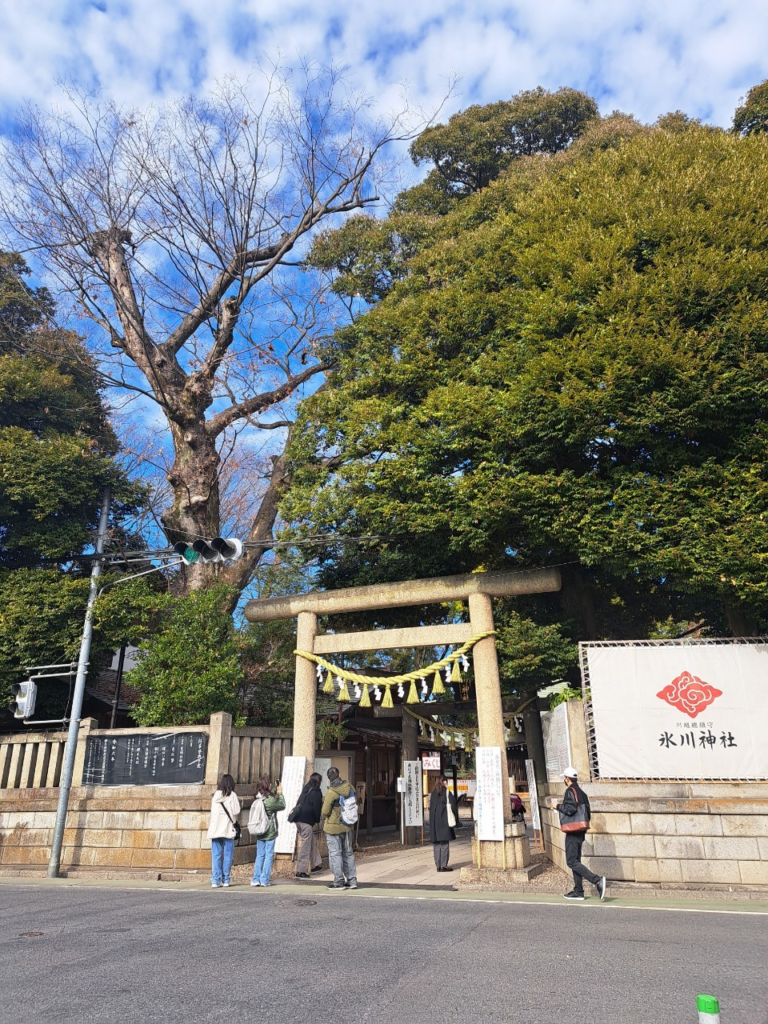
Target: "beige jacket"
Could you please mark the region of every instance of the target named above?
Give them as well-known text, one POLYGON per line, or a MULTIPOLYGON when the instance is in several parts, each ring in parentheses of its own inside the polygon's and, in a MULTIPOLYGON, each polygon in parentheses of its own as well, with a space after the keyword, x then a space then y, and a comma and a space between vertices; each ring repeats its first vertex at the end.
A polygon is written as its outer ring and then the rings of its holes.
POLYGON ((233 825, 224 809, 225 806, 233 821, 237 820, 241 807, 237 796, 234 792, 225 798, 220 790, 216 790, 211 802, 211 811, 210 824, 207 834, 207 839, 222 838, 234 838, 235 833, 233 825))

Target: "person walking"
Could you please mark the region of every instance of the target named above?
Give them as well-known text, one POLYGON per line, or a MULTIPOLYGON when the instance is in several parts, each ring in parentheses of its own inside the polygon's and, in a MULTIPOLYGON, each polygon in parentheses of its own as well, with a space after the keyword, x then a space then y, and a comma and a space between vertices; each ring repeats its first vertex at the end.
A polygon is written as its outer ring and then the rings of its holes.
POLYGON ((454 871, 448 866, 449 856, 449 842, 456 839, 455 828, 458 823, 458 809, 455 795, 449 791, 446 776, 441 774, 436 781, 435 786, 430 796, 429 811, 429 826, 435 864, 438 872, 454 871))
POLYGON ((302 879, 308 879, 311 873, 322 871, 322 859, 318 850, 315 826, 320 822, 322 809, 321 777, 319 773, 313 773, 303 789, 297 802, 293 820, 296 824, 300 841, 296 877, 302 879))
POLYGON ((235 779, 229 774, 223 774, 219 781, 211 802, 210 822, 207 837, 211 842, 212 875, 211 888, 230 887, 230 876, 234 853, 235 839, 235 823, 240 812, 240 803, 235 792, 235 779))
POLYGON ((332 766, 327 772, 329 784, 322 806, 321 815, 329 853, 329 865, 334 877, 327 887, 336 890, 348 888, 357 890, 356 866, 350 833, 353 827, 342 820, 341 799, 347 800, 351 796, 355 798, 355 817, 357 813, 355 789, 349 782, 341 779, 338 769, 332 766))
POLYGON ((566 789, 562 802, 558 803, 553 798, 553 803, 560 815, 561 828, 565 835, 566 864, 573 874, 574 888, 563 896, 567 900, 581 901, 585 899, 583 884, 584 879, 595 886, 601 901, 605 896, 607 881, 605 876, 599 876, 587 868, 581 861, 583 843, 590 824, 591 810, 588 797, 578 784, 576 769, 569 765, 563 775, 566 789))
POLYGON ((275 843, 278 833, 277 813, 286 808, 285 800, 282 794, 282 788, 278 780, 272 785, 267 776, 259 778, 254 791, 254 801, 251 807, 249 819, 249 831, 254 832, 254 822, 266 820, 266 828, 262 831, 256 831, 257 847, 253 875, 250 885, 256 887, 268 887, 271 883, 270 879, 274 856, 275 843))

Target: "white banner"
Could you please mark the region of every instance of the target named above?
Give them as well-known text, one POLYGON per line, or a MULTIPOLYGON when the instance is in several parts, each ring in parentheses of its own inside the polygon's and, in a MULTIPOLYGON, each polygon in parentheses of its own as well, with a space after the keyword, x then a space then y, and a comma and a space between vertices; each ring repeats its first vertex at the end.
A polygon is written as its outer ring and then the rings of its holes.
POLYGON ((423 808, 422 777, 422 763, 418 760, 404 762, 404 775, 406 783, 406 790, 403 795, 404 813, 405 818, 404 823, 406 827, 413 827, 422 826, 424 821, 423 808))
POLYGON ((566 768, 570 766, 571 759, 570 742, 566 704, 562 703, 551 711, 541 713, 541 718, 546 767, 548 781, 560 781, 566 768))
POLYGON ((285 799, 285 810, 278 812, 277 818, 278 828, 278 834, 275 845, 275 853, 293 853, 296 840, 297 828, 295 823, 288 822, 287 817, 297 802, 304 784, 304 777, 306 765, 306 756, 297 757, 287 756, 283 761, 281 782, 282 786, 282 793, 285 799))
POLYGON ((541 822, 537 788, 535 776, 535 769, 533 759, 526 759, 525 764, 530 798, 532 822, 533 829, 540 832, 541 830, 541 822))
POLYGON ((725 642, 716 644, 599 647, 585 644, 600 774, 609 778, 768 779, 768 644, 733 644, 725 642))
POLYGON ((477 836, 479 841, 504 841, 504 817, 502 783, 502 750, 497 747, 477 747, 475 751, 476 759, 477 788, 475 797, 474 812, 477 823, 477 836))

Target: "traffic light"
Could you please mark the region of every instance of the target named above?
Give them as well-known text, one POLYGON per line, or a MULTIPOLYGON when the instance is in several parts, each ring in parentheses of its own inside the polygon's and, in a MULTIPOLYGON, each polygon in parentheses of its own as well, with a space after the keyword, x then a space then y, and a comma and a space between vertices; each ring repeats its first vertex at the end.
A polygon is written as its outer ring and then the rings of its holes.
POLYGON ((27 719, 34 713, 37 693, 37 686, 31 679, 20 683, 16 683, 12 685, 12 690, 14 697, 14 718, 27 719))
POLYGON ((217 537, 210 540, 202 539, 195 540, 191 545, 182 541, 176 543, 173 548, 182 558, 186 565, 190 565, 198 562, 206 564, 235 561, 243 555, 244 545, 239 539, 217 537))
POLYGON ((181 541, 174 544, 173 548, 181 557, 187 565, 193 564, 199 560, 199 555, 187 542, 181 541))

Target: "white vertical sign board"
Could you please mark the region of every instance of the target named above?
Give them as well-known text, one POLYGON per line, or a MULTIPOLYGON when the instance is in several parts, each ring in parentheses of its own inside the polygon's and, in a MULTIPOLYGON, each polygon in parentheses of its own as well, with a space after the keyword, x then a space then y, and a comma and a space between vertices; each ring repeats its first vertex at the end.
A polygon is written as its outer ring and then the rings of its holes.
POLYGON ((332 762, 330 758, 320 757, 315 757, 315 769, 314 767, 315 772, 320 774, 321 778, 321 792, 324 798, 328 787, 327 773, 328 769, 332 766, 332 762))
POLYGON ((405 821, 405 827, 423 826, 422 767, 421 761, 404 761, 404 774, 406 782, 406 790, 403 796, 405 821))
POLYGON ((566 768, 570 766, 571 756, 566 704, 562 703, 553 710, 548 712, 542 712, 541 717, 547 775, 549 781, 561 779, 566 768))
POLYGON ((724 642, 704 644, 662 644, 646 647, 627 645, 608 647, 586 645, 586 650, 600 775, 606 778, 768 779, 768 643, 736 644, 724 642))
POLYGON ((504 841, 504 817, 502 779, 502 750, 497 747, 477 747, 475 751, 476 759, 477 788, 475 800, 475 815, 477 823, 477 837, 479 841, 504 841))
POLYGON ((535 769, 533 759, 526 759, 525 764, 531 805, 532 825, 534 830, 541 832, 541 822, 537 788, 535 776, 535 769))
POLYGON ((301 793, 304 783, 304 777, 306 765, 306 756, 289 756, 284 758, 282 769, 283 773, 281 778, 282 792, 286 805, 285 810, 278 812, 277 818, 278 828, 278 834, 275 845, 275 852, 293 854, 296 840, 297 828, 295 824, 288 821, 288 815, 295 805, 301 793))

